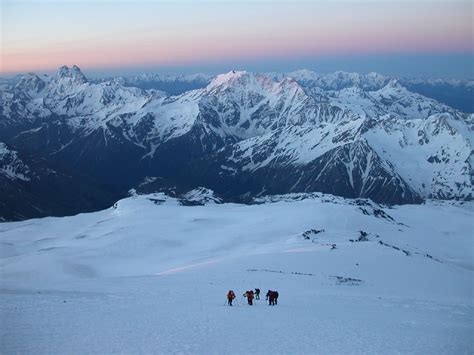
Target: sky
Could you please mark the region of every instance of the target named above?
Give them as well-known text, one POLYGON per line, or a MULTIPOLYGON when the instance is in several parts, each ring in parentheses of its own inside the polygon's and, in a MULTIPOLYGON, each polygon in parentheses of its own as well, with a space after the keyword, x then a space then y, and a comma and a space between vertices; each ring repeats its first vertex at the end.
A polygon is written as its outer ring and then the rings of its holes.
POLYGON ((334 0, 217 0, 211 1, 189 0, 61 0, 0 0, 1 39, 0 76, 30 71, 52 72, 62 65, 79 65, 86 73, 94 75, 149 72, 178 73, 204 72, 214 74, 232 69, 242 69, 254 71, 288 71, 303 68, 324 72, 343 70, 365 72, 376 71, 386 74, 405 76, 474 77, 473 70, 474 49, 472 24, 473 4, 471 0, 348 0, 344 1, 334 0))

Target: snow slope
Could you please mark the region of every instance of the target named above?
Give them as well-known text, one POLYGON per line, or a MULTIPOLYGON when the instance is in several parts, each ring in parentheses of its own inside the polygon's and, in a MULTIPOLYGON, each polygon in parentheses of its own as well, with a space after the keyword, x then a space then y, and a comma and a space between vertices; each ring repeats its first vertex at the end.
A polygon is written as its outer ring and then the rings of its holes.
POLYGON ((220 204, 188 207, 162 194, 132 196, 120 201, 112 208, 99 212, 62 218, 48 218, 0 224, 0 249, 1 311, 0 344, 2 353, 172 353, 197 354, 248 353, 303 354, 326 353, 472 353, 473 293, 472 285, 474 265, 472 242, 474 207, 472 203, 440 202, 385 208, 364 200, 346 200, 329 195, 315 194, 286 195, 260 199, 256 205, 220 204), (280 293, 278 306, 268 307, 263 298, 252 307, 245 305, 241 297, 244 291, 256 287, 262 290, 275 289, 280 293), (232 288, 240 301, 232 308, 225 305, 225 293, 232 288))

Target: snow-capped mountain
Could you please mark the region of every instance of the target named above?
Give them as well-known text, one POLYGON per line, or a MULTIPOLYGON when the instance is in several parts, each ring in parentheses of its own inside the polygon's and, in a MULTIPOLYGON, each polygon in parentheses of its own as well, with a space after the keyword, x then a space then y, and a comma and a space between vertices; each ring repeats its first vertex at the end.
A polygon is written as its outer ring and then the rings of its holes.
POLYGON ((372 72, 373 73, 364 74, 339 71, 332 73, 318 73, 308 70, 298 70, 290 73, 269 73, 268 75, 277 80, 280 80, 285 77, 292 77, 310 93, 317 95, 325 91, 339 91, 346 89, 355 87, 364 91, 376 91, 381 89, 394 80, 404 87, 411 91, 436 100, 464 112, 474 113, 474 106, 472 98, 474 97, 474 81, 472 78, 468 79, 433 79, 411 78, 401 78, 391 77, 372 72))
POLYGON ((313 71, 304 69, 286 73, 270 73, 269 75, 278 80, 284 77, 289 77, 293 78, 305 87, 316 87, 326 91, 337 91, 351 87, 358 87, 362 89, 372 91, 377 90, 388 84, 391 79, 389 77, 373 72, 368 74, 352 73, 342 71, 338 71, 334 73, 324 74, 317 73, 313 71))
POLYGON ((298 72, 291 77, 234 71, 214 77, 205 88, 189 91, 177 96, 168 96, 162 92, 125 86, 116 81, 89 82, 77 66, 60 68, 54 77, 43 77, 27 74, 12 89, 1 92, 0 138, 15 145, 19 150, 44 157, 76 173, 85 174, 124 193, 148 176, 160 177, 152 185, 158 189, 161 181, 191 188, 202 186, 213 189, 227 198, 276 193, 321 191, 349 197, 364 197, 387 203, 414 203, 426 198, 472 199, 472 116, 408 90, 399 81, 389 80, 376 74, 347 76, 340 72, 322 82, 315 80, 310 72, 298 72))
POLYGON ((212 190, 203 187, 199 187, 185 193, 179 201, 183 204, 183 203, 189 205, 189 204, 196 205, 205 205, 209 204, 222 203, 222 199, 217 196, 212 190))
POLYGON ((337 105, 348 110, 356 110, 359 115, 374 118, 389 115, 407 119, 425 119, 431 115, 445 112, 450 113, 454 116, 459 115, 454 109, 418 94, 409 91, 396 80, 391 80, 388 84, 376 91, 365 91, 358 87, 345 88, 330 94, 331 100, 337 105))
POLYGON ((146 73, 141 75, 127 76, 103 78, 96 80, 98 82, 109 81, 114 80, 127 87, 136 87, 147 90, 152 89, 163 91, 171 95, 178 95, 191 90, 202 88, 208 85, 212 78, 211 75, 200 73, 185 75, 182 74, 178 75, 170 75, 150 74, 146 73))
POLYGON ((438 114, 425 119, 407 120, 399 118, 388 117, 377 120, 361 119, 337 124, 327 123, 314 127, 291 127, 239 142, 223 149, 199 164, 209 163, 207 180, 200 182, 204 184, 217 175, 224 186, 232 181, 235 189, 252 187, 252 193, 276 193, 310 191, 320 191, 352 197, 370 197, 377 201, 383 201, 391 203, 416 202, 422 198, 463 199, 472 197, 472 149, 471 145, 472 135, 463 121, 456 120, 448 114, 438 114))

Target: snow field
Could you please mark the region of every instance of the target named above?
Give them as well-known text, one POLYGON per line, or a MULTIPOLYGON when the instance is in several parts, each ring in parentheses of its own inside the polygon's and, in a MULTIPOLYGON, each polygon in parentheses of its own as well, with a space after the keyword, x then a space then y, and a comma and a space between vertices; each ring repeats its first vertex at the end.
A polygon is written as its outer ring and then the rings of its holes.
POLYGON ((263 354, 368 353, 472 353, 473 306, 472 205, 440 203, 384 209, 395 221, 364 214, 358 206, 343 202, 342 198, 329 203, 317 198, 300 201, 268 203, 259 205, 212 204, 196 207, 181 207, 176 200, 159 195, 134 196, 120 201, 115 209, 63 218, 50 218, 0 224, 0 310, 1 314, 0 353, 72 354, 83 353, 263 354), (248 307, 242 296, 245 290, 261 288, 261 300, 248 307), (264 295, 269 288, 280 292, 278 306, 267 306, 264 295), (225 306, 228 289, 234 290, 240 303, 232 307, 225 306), (326 230, 304 239, 301 234, 311 229, 326 230), (360 230, 366 231, 368 241, 350 242, 360 236, 360 230), (166 200, 158 205, 149 200, 166 200))

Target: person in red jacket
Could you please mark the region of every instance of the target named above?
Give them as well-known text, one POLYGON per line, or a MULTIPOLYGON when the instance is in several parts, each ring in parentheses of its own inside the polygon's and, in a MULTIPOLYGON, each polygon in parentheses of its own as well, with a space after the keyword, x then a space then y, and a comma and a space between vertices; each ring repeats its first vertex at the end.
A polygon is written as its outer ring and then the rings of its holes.
POLYGON ((229 290, 227 295, 228 305, 231 306, 232 306, 232 303, 235 298, 236 298, 235 294, 233 290, 229 290))
POLYGON ((247 297, 248 305, 253 305, 253 302, 254 294, 253 290, 249 291, 246 291, 244 294, 245 297, 247 297))

